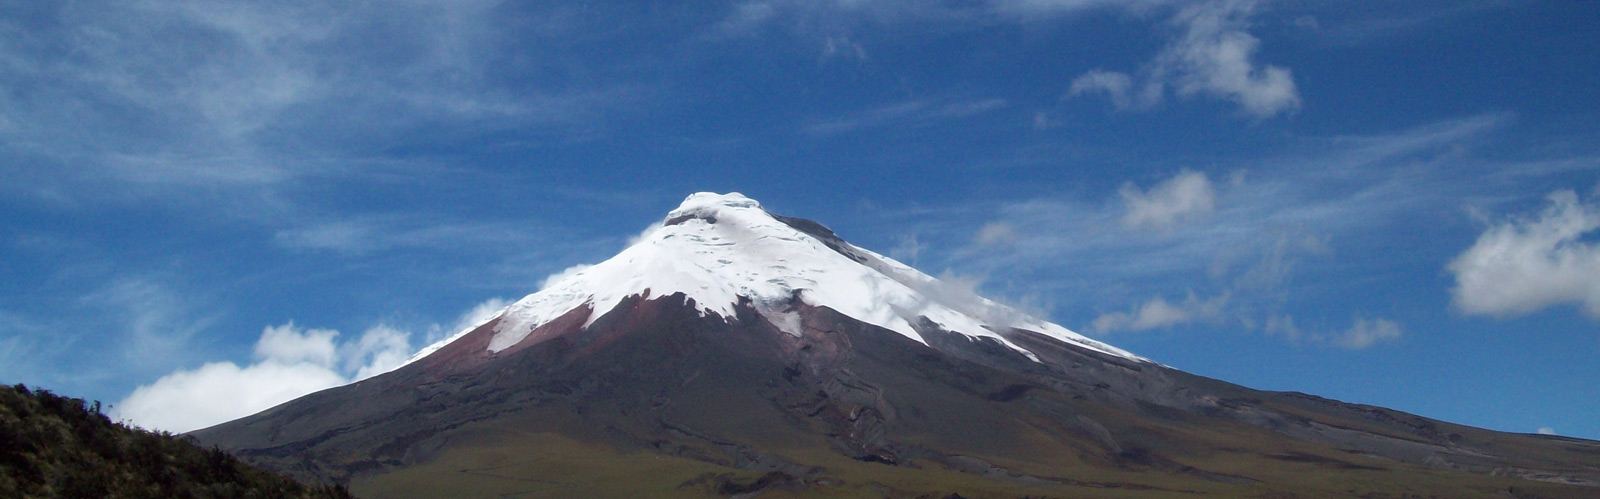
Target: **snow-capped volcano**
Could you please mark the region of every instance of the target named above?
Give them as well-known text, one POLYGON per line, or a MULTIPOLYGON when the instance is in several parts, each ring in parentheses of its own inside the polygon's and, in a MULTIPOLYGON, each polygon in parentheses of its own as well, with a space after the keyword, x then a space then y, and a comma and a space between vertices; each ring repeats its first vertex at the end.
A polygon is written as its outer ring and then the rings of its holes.
POLYGON ((1258 391, 1172 369, 1010 309, 844 241, 816 222, 771 214, 742 194, 692 194, 639 241, 608 260, 570 272, 489 319, 423 351, 406 366, 356 383, 315 393, 249 417, 190 434, 203 444, 221 446, 262 465, 308 478, 349 484, 364 496, 752 496, 761 494, 881 497, 1123 497, 1133 495, 1242 497, 1433 496, 1446 497, 1600 497, 1600 442, 1485 431, 1394 411, 1294 393, 1258 391))
MULTIPOLYGON (((1144 360, 1132 354, 942 282, 897 261, 844 242, 818 224, 771 215, 756 201, 738 193, 720 194, 702 192, 691 195, 665 217, 659 226, 615 257, 569 275, 509 306, 498 318, 488 349, 497 352, 527 340, 532 331, 583 306, 590 308, 582 326, 588 326, 630 296, 655 297, 683 293, 703 315, 715 315, 728 320, 737 316, 735 307, 746 302, 780 330, 799 337, 802 322, 792 306, 828 307, 856 320, 888 329, 926 345, 922 330, 929 325, 979 341, 994 341, 1038 361, 1035 354, 1005 338, 1000 332, 1014 328, 1036 332, 1064 342, 1127 359, 1144 360)), ((451 338, 420 353, 419 358, 456 338, 451 338)))

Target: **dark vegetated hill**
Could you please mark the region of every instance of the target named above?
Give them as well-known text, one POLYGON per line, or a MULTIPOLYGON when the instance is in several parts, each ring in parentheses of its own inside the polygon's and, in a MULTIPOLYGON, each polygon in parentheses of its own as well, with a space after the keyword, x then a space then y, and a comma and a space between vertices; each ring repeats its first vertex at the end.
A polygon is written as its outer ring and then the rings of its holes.
POLYGON ((341 485, 308 486, 287 477, 252 467, 217 448, 205 449, 171 433, 146 431, 114 422, 101 412, 99 403, 87 404, 82 400, 20 385, 0 387, 0 497, 279 497, 338 498, 351 497, 341 485))

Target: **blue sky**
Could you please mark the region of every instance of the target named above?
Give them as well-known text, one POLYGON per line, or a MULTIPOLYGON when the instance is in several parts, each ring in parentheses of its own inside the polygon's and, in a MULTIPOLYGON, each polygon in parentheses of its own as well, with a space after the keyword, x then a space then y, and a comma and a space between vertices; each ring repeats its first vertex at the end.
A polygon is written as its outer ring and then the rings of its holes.
POLYGON ((334 6, 294 2, 16 2, 0 11, 0 378, 118 404, 123 418, 178 431, 377 372, 496 306, 535 291, 549 274, 608 257, 693 191, 742 191, 777 213, 819 220, 850 240, 1092 336, 1181 369, 1257 388, 1300 391, 1501 430, 1600 438, 1600 75, 1600 4, 1559 1, 1449 1, 1431 2, 984 0, 968 2, 777 1, 656 3, 415 2, 334 6))

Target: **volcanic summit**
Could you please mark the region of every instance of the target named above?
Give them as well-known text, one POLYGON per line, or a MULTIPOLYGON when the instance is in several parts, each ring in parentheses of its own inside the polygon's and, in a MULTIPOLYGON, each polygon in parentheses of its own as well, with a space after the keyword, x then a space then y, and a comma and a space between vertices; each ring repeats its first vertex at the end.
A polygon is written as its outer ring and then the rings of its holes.
POLYGON ((306 396, 255 415, 190 434, 259 464, 307 478, 340 481, 362 496, 747 496, 834 495, 870 497, 1106 497, 1147 496, 1292 497, 1297 496, 1600 497, 1600 442, 1549 436, 1501 433, 1297 393, 1259 391, 1175 370, 952 286, 890 258, 852 245, 816 222, 771 214, 745 195, 700 193, 690 196, 652 231, 611 259, 569 273, 488 320, 420 351, 407 365, 383 375, 306 396))

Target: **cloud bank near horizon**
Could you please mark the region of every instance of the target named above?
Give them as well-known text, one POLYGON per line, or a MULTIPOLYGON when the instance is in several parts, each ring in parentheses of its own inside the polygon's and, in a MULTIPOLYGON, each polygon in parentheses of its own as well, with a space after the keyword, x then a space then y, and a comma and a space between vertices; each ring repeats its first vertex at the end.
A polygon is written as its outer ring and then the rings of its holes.
POLYGON ((483 323, 504 309, 508 301, 496 297, 466 310, 451 326, 432 326, 422 339, 428 344, 418 350, 412 347, 413 333, 380 324, 367 329, 357 338, 341 342, 338 330, 299 327, 292 322, 264 328, 253 349, 254 362, 243 367, 233 362, 210 362, 194 369, 179 369, 137 389, 112 407, 113 416, 145 428, 180 433, 203 428, 247 416, 317 391, 353 383, 394 370, 435 350, 467 329, 483 323))

